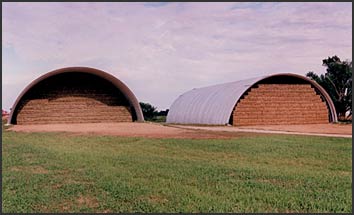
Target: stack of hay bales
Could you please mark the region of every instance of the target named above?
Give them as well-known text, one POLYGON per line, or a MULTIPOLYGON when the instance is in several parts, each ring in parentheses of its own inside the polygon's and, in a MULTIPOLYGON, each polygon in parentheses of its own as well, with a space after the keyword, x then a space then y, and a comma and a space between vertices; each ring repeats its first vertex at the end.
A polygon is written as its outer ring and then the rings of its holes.
POLYGON ((310 84, 259 84, 251 89, 237 104, 233 113, 233 125, 239 126, 258 125, 306 124, 323 123, 328 123, 328 110, 326 104, 311 86, 310 84))
POLYGON ((40 95, 41 99, 34 99, 30 97, 21 101, 19 105, 20 110, 17 116, 17 124, 40 124, 63 123, 85 123, 108 122, 130 122, 133 120, 129 105, 125 98, 121 95, 118 96, 108 92, 82 91, 84 92, 73 91, 58 90, 47 93, 43 93, 40 95))

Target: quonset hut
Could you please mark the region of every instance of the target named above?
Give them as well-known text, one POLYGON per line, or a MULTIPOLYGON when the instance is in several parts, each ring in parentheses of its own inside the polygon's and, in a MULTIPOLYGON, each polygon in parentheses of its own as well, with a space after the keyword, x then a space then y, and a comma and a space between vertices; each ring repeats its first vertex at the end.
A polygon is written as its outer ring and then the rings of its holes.
POLYGON ((16 100, 12 108, 8 121, 9 124, 41 124, 64 123, 85 123, 108 122, 121 122, 144 121, 143 115, 138 101, 135 96, 125 84, 113 76, 100 70, 86 67, 70 67, 57 70, 47 73, 30 83, 21 93, 16 100))
POLYGON ((302 124, 315 124, 333 122, 337 122, 337 117, 335 108, 331 99, 325 90, 315 82, 305 77, 294 74, 284 73, 238 81, 190 90, 177 98, 171 106, 167 118, 167 123, 186 124, 196 124, 223 125, 230 124, 236 126, 261 125, 302 124))

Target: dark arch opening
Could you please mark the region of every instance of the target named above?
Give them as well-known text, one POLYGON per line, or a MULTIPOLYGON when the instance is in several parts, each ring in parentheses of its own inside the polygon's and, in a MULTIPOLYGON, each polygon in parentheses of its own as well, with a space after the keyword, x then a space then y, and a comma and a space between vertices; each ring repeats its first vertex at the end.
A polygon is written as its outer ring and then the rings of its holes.
POLYGON ((262 81, 257 82, 257 84, 309 84, 309 82, 303 79, 291 76, 272 76, 267 78, 260 80, 262 81))

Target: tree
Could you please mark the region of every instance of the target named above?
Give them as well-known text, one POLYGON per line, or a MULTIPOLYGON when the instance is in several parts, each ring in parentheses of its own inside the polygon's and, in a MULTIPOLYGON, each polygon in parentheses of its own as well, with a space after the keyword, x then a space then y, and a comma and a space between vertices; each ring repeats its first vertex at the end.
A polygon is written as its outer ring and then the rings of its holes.
POLYGON ((157 113, 158 116, 167 116, 169 109, 165 109, 167 110, 162 110, 157 113))
POLYGON ((349 112, 348 116, 352 116, 352 62, 346 61, 341 61, 339 57, 333 56, 323 60, 323 66, 327 67, 325 74, 318 75, 311 71, 306 74, 306 76, 312 79, 322 86, 327 92, 330 96, 336 108, 337 113, 339 120, 346 120, 346 113, 349 112))
POLYGON ((148 103, 145 103, 141 102, 138 104, 140 104, 145 120, 151 120, 156 116, 158 112, 157 113, 157 108, 148 103))

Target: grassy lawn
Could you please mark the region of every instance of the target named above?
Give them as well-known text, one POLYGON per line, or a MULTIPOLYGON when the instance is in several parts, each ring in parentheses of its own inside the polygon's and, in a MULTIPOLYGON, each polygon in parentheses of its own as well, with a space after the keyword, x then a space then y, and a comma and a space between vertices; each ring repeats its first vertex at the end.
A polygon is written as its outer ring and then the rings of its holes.
POLYGON ((150 139, 142 138, 126 138, 103 136, 76 136, 63 133, 18 133, 3 131, 2 178, 3 212, 352 212, 352 139, 338 138, 281 135, 249 137, 227 140, 150 139))

